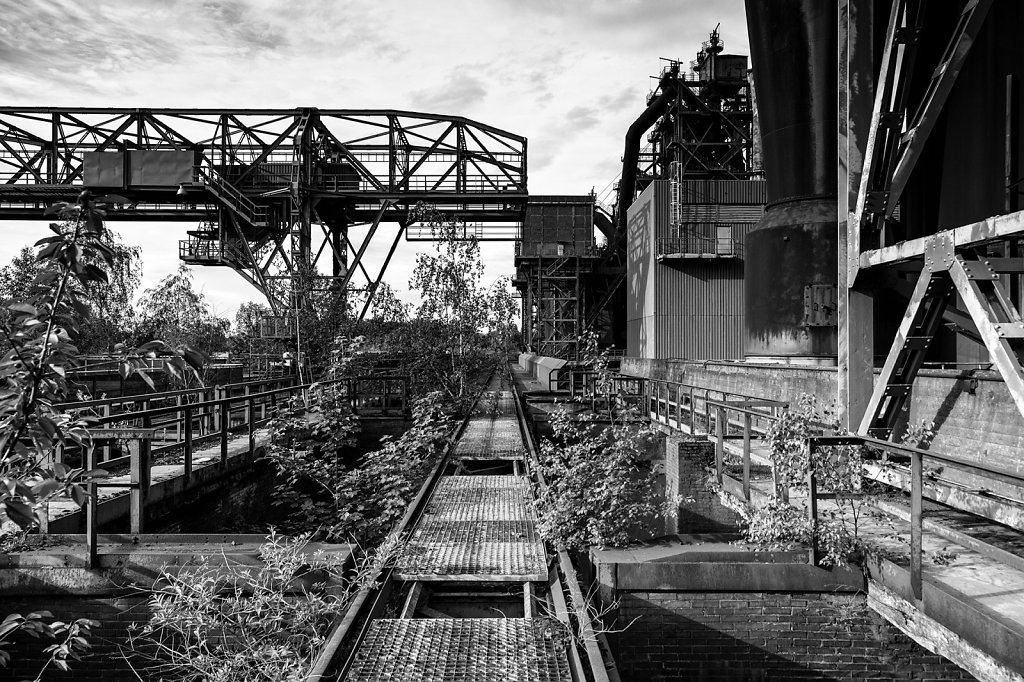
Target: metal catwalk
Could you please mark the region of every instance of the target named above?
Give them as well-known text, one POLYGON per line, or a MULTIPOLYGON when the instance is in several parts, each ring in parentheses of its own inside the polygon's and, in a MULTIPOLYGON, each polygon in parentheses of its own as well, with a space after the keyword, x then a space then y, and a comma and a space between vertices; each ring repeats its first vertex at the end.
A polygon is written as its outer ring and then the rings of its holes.
POLYGON ((450 455, 451 465, 437 481, 393 574, 406 596, 399 617, 372 619, 343 679, 352 682, 403 680, 459 682, 474 680, 502 682, 567 681, 572 680, 563 624, 546 614, 536 589, 546 587, 549 577, 546 549, 537 533, 531 480, 524 472, 525 444, 518 425, 512 391, 501 390, 497 377, 479 399, 475 413, 468 421, 450 455), (489 473, 502 466, 512 473, 489 473), (523 617, 504 617, 509 612, 523 617), (489 617, 472 617, 487 612, 489 617))

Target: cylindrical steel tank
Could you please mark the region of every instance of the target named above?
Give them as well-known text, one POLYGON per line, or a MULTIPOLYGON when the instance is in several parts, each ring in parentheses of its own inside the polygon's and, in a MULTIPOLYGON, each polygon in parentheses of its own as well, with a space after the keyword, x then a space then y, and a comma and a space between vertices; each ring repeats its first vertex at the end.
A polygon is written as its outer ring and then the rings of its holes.
POLYGON ((746 0, 746 11, 767 185, 768 205, 760 224, 747 236, 745 254, 745 355, 748 360, 821 364, 833 364, 838 349, 834 307, 837 278, 837 3, 818 0, 746 0))

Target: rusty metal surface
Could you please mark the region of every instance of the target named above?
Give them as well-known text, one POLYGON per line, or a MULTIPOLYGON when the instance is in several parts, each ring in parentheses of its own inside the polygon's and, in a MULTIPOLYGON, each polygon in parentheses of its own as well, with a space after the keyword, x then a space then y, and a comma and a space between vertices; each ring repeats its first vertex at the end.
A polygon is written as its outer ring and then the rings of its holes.
POLYGON ((398 564, 396 575, 403 580, 537 581, 547 579, 546 554, 535 529, 535 518, 528 479, 521 476, 452 476, 442 480, 398 564))
POLYGON ((491 619, 382 619, 374 621, 349 673, 345 678, 346 682, 389 682, 397 680, 423 682, 569 682, 571 678, 567 657, 564 626, 550 618, 521 619, 495 618, 491 619))

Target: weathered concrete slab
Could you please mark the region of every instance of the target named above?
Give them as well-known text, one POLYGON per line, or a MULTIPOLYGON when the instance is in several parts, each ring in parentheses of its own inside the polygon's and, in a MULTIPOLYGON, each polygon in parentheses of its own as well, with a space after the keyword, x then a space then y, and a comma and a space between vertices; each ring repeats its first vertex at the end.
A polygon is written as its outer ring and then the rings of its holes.
MULTIPOLYGON (((151 484, 147 493, 146 506, 150 508, 164 503, 189 489, 211 485, 218 479, 249 466, 253 460, 261 454, 269 440, 269 431, 262 429, 255 432, 253 453, 250 453, 247 433, 236 437, 228 442, 228 454, 225 468, 220 468, 220 448, 218 444, 193 451, 193 471, 190 479, 186 480, 184 473, 184 464, 160 465, 153 466, 151 470, 151 484)), ((50 502, 48 512, 50 533, 76 533, 84 530, 84 514, 75 502, 66 498, 59 498, 50 502)), ((129 517, 130 488, 99 487, 98 491, 99 503, 97 510, 98 523, 102 526, 129 517)), ((130 476, 126 474, 110 477, 102 482, 107 485, 130 484, 130 476)))
MULTIPOLYGON (((84 535, 63 535, 37 539, 40 545, 0 557, 0 597, 68 594, 81 595, 118 595, 153 589, 164 573, 176 574, 206 558, 214 565, 259 567, 263 563, 258 552, 268 538, 259 534, 237 535, 100 535, 99 566, 93 570, 88 567, 84 535)), ((320 550, 343 565, 353 560, 357 547, 346 544, 310 543, 304 551, 311 553, 320 550)))
POLYGON ((863 590, 865 586, 863 573, 859 570, 842 568, 831 570, 809 565, 806 550, 773 552, 759 550, 751 546, 715 542, 704 544, 669 539, 653 544, 614 550, 595 549, 591 550, 591 560, 601 591, 755 592, 778 591, 805 592, 838 592, 863 590))

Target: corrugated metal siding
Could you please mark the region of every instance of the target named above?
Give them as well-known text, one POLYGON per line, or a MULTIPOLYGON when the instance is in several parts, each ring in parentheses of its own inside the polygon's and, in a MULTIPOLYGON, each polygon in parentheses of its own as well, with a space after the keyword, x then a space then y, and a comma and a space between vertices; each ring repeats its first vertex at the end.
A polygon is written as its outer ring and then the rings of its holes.
POLYGON ((694 360, 729 359, 738 359, 743 357, 743 332, 744 322, 742 316, 664 316, 658 318, 658 351, 657 358, 684 358, 694 360))
MULTIPOLYGON (((671 265, 657 264, 655 257, 659 239, 670 237, 670 182, 654 181, 629 209, 629 236, 627 312, 627 352, 629 356, 651 358, 731 359, 743 357, 743 262, 739 260, 708 260, 676 261, 671 265)), ((692 203, 681 208, 691 221, 685 229, 711 237, 716 235, 718 225, 731 225, 734 238, 741 244, 763 214, 764 181, 683 181, 680 200, 692 203)))
POLYGON ((656 180, 651 183, 641 196, 651 192, 653 197, 654 206, 653 223, 655 227, 652 243, 656 243, 656 238, 670 237, 670 207, 671 195, 670 182, 666 180, 656 180))
POLYGON ((742 356, 743 300, 743 264, 736 260, 694 260, 673 266, 659 265, 656 271, 655 296, 655 313, 657 318, 656 357, 683 357, 695 359, 737 358, 742 356))
POLYGON ((719 221, 730 223, 746 222, 755 223, 760 220, 764 212, 764 207, 760 205, 726 204, 719 205, 719 221))
POLYGON ((766 203, 766 188, 764 180, 687 180, 680 183, 680 200, 684 203, 695 204, 753 204, 762 205, 766 203))

